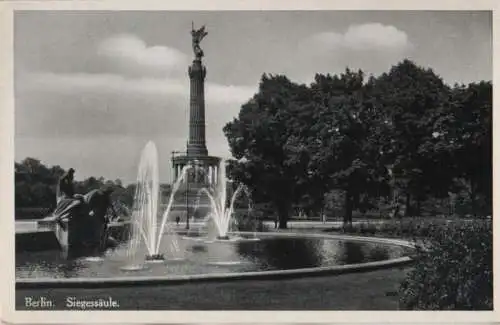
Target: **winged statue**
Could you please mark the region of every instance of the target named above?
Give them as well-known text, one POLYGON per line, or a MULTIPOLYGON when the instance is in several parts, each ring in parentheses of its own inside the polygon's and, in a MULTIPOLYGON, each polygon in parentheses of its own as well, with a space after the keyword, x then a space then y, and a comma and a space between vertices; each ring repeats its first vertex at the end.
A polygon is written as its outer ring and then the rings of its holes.
POLYGON ((204 53, 200 46, 200 43, 203 38, 209 33, 205 31, 205 26, 202 26, 200 29, 196 30, 194 28, 194 22, 192 25, 192 29, 191 33, 192 37, 192 41, 193 51, 195 55, 196 59, 201 59, 204 55, 204 53))

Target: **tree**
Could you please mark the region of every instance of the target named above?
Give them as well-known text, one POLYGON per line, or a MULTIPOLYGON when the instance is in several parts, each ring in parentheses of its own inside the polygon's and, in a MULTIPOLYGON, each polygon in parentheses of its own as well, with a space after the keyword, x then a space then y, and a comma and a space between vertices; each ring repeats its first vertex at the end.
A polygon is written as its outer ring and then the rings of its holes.
MULTIPOLYGON (((56 191, 59 179, 66 171, 58 165, 49 167, 45 165, 38 159, 29 157, 18 163, 16 162, 14 166, 15 176, 15 201, 16 209, 30 208, 42 209, 42 210, 55 208, 56 202, 56 191)), ((113 197, 115 201, 119 201, 124 205, 129 207, 133 204, 135 185, 131 185, 124 189, 120 180, 114 181, 107 181, 103 178, 90 177, 82 181, 75 183, 75 188, 77 193, 83 194, 101 187, 105 184, 114 188, 113 197)))
POLYGON ((271 76, 263 75, 260 84, 258 93, 254 95, 252 99, 242 106, 238 117, 224 127, 224 132, 228 140, 231 151, 236 160, 231 162, 231 177, 248 186, 252 193, 252 197, 255 202, 271 202, 277 211, 279 218, 279 228, 286 228, 289 215, 293 203, 297 202, 307 187, 307 179, 308 151, 302 140, 305 136, 306 131, 312 123, 313 116, 308 108, 311 103, 309 89, 304 85, 297 85, 284 76, 271 76))
POLYGON ((387 172, 384 166, 380 164, 382 156, 380 138, 381 134, 377 125, 383 125, 381 112, 370 100, 367 89, 364 85, 364 75, 362 71, 353 72, 348 69, 341 76, 317 75, 311 87, 314 94, 314 101, 317 105, 316 116, 312 136, 308 138, 307 146, 313 151, 311 162, 311 170, 316 179, 320 179, 326 185, 325 189, 332 188, 344 191, 344 223, 352 223, 352 212, 359 203, 360 195, 364 193, 380 193, 383 184, 387 177, 387 172))
POLYGON ((16 208, 35 207, 52 208, 55 206, 56 202, 55 196, 58 176, 64 172, 58 165, 48 169, 41 161, 35 158, 28 157, 19 163, 15 163, 15 200, 16 208))
POLYGON ((390 72, 366 80, 362 71, 353 72, 348 69, 340 75, 317 74, 313 83, 309 86, 295 84, 283 76, 263 76, 257 94, 242 107, 238 116, 223 128, 235 160, 231 161, 229 174, 235 181, 245 183, 251 190, 255 203, 272 203, 277 211, 280 219, 280 227, 284 228, 292 205, 299 205, 310 213, 321 212, 333 197, 327 193, 337 192, 335 197, 344 199, 344 222, 351 222, 353 210, 364 209, 376 199, 385 198, 390 200, 391 192, 396 198, 392 215, 398 215, 400 210, 405 215, 421 215, 421 204, 428 199, 442 199, 460 191, 457 180, 465 181, 474 207, 481 202, 481 206, 491 206, 492 151, 491 146, 491 84, 486 82, 451 88, 431 70, 418 66, 410 60, 404 60, 391 68, 390 72))
POLYGON ((391 168, 395 181, 394 185, 405 193, 406 199, 406 214, 419 213, 419 202, 424 199, 429 190, 438 187, 449 187, 451 183, 451 177, 434 177, 437 175, 450 176, 445 166, 435 164, 436 159, 444 158, 441 154, 436 154, 435 127, 443 118, 443 114, 448 114, 447 109, 450 88, 430 69, 423 69, 407 59, 392 67, 389 73, 385 73, 372 81, 371 92, 377 106, 383 110, 387 125, 385 137, 384 160, 391 168), (417 210, 412 209, 411 200, 412 195, 417 201, 417 210))
POLYGON ((465 180, 471 203, 473 212, 477 214, 477 199, 480 194, 484 198, 486 207, 482 206, 486 213, 491 213, 492 197, 492 90, 492 82, 481 82, 479 83, 472 83, 467 86, 456 86, 453 92, 453 114, 454 112, 453 127, 454 132, 453 137, 456 144, 453 158, 460 162, 457 167, 458 177, 465 180))

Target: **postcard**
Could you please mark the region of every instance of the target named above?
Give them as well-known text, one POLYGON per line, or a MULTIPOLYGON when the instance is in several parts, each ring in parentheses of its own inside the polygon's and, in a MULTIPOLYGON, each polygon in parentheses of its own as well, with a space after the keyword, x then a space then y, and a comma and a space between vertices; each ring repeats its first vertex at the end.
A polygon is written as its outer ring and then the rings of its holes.
POLYGON ((2 120, 1 193, 4 285, 2 320, 8 323, 229 323, 490 322, 498 320, 495 310, 493 212, 494 208, 493 127, 494 28, 498 20, 494 1, 419 2, 359 1, 352 3, 266 1, 262 3, 185 1, 180 3, 101 1, 2 2, 2 120))

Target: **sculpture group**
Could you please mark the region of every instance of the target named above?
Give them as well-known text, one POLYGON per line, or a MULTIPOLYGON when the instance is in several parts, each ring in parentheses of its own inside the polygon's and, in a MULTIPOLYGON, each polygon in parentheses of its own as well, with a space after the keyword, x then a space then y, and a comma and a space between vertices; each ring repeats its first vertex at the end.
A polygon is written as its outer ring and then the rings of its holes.
POLYGON ((49 219, 55 222, 55 232, 59 243, 65 256, 69 258, 83 256, 91 256, 98 255, 103 252, 108 248, 116 245, 116 241, 110 236, 108 227, 111 220, 118 217, 111 203, 111 199, 112 187, 106 187, 92 190, 83 195, 75 193, 73 181, 74 179, 74 169, 70 168, 68 172, 60 178, 57 188, 57 204, 55 209, 49 219), (110 209, 111 214, 107 214, 110 209))

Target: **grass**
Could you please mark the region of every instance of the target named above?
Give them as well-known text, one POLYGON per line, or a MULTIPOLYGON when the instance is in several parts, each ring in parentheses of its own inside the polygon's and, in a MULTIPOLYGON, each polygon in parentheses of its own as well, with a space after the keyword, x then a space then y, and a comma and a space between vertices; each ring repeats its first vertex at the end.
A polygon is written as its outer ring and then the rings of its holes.
POLYGON ((438 217, 430 218, 414 217, 416 218, 406 218, 402 219, 386 220, 382 222, 363 221, 351 225, 343 226, 341 225, 322 230, 325 232, 341 233, 345 234, 366 236, 383 237, 398 238, 410 240, 417 238, 424 238, 429 236, 433 229, 439 227, 466 224, 473 221, 484 222, 484 219, 477 218, 475 219, 462 219, 456 218, 447 220, 447 219, 438 217))
POLYGON ((104 289, 71 289, 17 290, 16 295, 16 308, 22 309, 24 304, 24 296, 44 296, 56 301, 57 309, 64 309, 64 301, 67 296, 71 296, 91 298, 106 298, 110 296, 119 302, 120 309, 127 310, 283 310, 398 310, 398 288, 405 275, 407 269, 394 268, 363 273, 348 274, 333 276, 282 280, 276 281, 271 280, 261 281, 250 280, 231 282, 216 282, 161 286, 156 286, 104 289))

